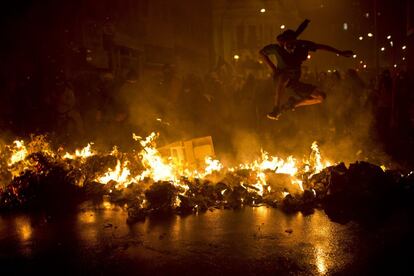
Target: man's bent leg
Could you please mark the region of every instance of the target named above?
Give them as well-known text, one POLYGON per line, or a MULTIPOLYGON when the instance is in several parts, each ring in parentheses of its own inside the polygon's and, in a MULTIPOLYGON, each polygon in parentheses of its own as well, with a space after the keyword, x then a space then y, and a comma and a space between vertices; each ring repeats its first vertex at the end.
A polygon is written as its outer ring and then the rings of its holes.
POLYGON ((283 110, 282 110, 280 102, 281 102, 281 98, 282 98, 289 79, 282 75, 278 75, 280 76, 275 77, 276 85, 274 100, 274 106, 272 112, 268 113, 267 116, 270 119, 274 120, 278 120, 283 110))
POLYGON ((274 107, 280 107, 281 98, 283 97, 288 80, 285 76, 281 75, 280 75, 276 77, 275 76, 276 86, 274 98, 274 107))
POLYGON ((294 109, 298 107, 303 106, 318 104, 322 103, 326 97, 325 93, 317 89, 315 89, 309 96, 302 98, 295 98, 291 97, 288 102, 285 108, 288 109, 294 109))

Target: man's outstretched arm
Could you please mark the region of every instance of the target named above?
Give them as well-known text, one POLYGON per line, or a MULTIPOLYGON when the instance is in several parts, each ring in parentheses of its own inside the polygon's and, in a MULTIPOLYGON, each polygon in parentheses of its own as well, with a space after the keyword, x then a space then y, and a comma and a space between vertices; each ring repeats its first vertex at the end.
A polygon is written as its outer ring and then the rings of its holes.
POLYGON ((335 53, 336 54, 347 57, 351 57, 353 54, 353 52, 349 50, 343 51, 337 49, 328 45, 320 44, 316 44, 316 49, 319 50, 323 50, 335 53))

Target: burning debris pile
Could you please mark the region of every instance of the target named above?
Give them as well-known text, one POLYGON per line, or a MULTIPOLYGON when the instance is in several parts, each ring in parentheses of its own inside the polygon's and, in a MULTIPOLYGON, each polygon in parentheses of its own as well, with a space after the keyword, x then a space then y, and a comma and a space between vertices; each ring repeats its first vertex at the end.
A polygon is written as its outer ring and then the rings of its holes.
POLYGON ((123 153, 114 148, 111 152, 99 153, 92 149, 93 144, 89 144, 84 148, 71 154, 61 148, 53 152, 43 136, 33 137, 27 144, 23 141, 16 141, 11 145, 4 146, 1 150, 0 171, 0 211, 45 207, 56 208, 62 205, 68 206, 85 200, 108 201, 127 209, 129 216, 128 221, 132 222, 143 219, 148 215, 162 213, 174 213, 187 214, 206 211, 216 208, 239 208, 243 206, 253 206, 264 205, 281 208, 287 212, 297 211, 310 212, 315 208, 323 208, 330 217, 341 222, 364 219, 385 210, 388 202, 398 198, 407 203, 413 194, 414 180, 413 174, 404 175, 391 171, 385 171, 380 167, 364 162, 358 162, 347 167, 343 163, 331 166, 329 162, 323 161, 316 142, 312 144, 310 157, 300 162, 291 156, 285 159, 271 156, 264 151, 258 160, 226 169, 218 160, 208 157, 198 169, 189 169, 188 165, 172 159, 163 158, 156 148, 155 142, 157 134, 153 133, 145 138, 134 135, 134 139, 139 143, 139 149, 129 153, 123 153))

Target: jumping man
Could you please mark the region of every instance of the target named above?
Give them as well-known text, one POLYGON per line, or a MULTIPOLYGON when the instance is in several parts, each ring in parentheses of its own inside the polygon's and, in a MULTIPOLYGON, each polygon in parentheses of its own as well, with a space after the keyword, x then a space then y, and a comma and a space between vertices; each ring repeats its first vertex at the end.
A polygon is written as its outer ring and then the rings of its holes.
POLYGON ((309 21, 305 20, 296 31, 291 30, 287 30, 277 37, 278 44, 271 44, 264 47, 260 53, 267 65, 271 68, 276 84, 275 98, 273 111, 266 116, 270 119, 277 120, 284 111, 291 110, 301 106, 319 104, 326 98, 326 94, 313 85, 304 83, 300 81, 301 73, 301 65, 307 58, 310 51, 325 50, 342 56, 349 57, 353 55, 353 51, 341 51, 330 46, 316 43, 309 41, 297 39, 298 35, 305 29, 309 21), (293 91, 295 96, 291 96, 285 104, 281 105, 280 101, 285 89, 289 89, 293 91), (277 67, 269 58, 270 55, 275 55, 277 63, 277 67))

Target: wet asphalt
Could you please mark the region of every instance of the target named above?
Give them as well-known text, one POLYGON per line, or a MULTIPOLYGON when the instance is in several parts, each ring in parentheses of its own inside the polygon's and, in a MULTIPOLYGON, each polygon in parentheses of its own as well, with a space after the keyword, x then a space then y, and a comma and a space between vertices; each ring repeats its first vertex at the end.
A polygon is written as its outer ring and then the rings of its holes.
POLYGON ((410 223, 412 219, 411 214, 400 210, 377 225, 363 226, 353 222, 342 224, 331 221, 323 211, 317 210, 308 216, 301 213, 286 214, 277 209, 263 207, 247 207, 237 210, 215 210, 183 217, 176 215, 149 217, 144 221, 127 225, 127 213, 124 209, 107 204, 97 206, 87 202, 77 209, 60 215, 51 215, 47 213, 26 214, 18 213, 0 215, 0 275, 20 275, 30 273, 47 275, 252 275, 412 275, 414 270, 411 266, 413 254, 413 228, 410 223))

